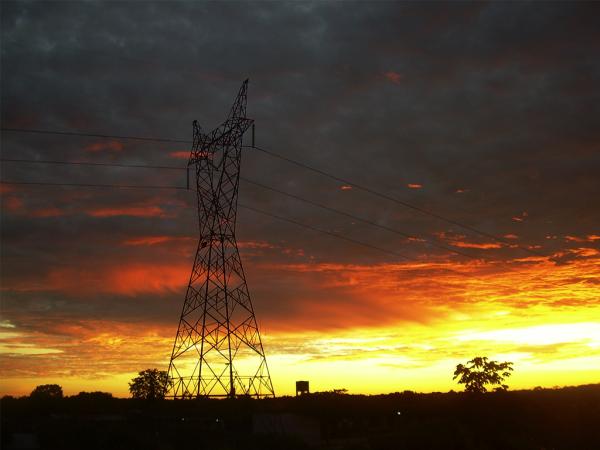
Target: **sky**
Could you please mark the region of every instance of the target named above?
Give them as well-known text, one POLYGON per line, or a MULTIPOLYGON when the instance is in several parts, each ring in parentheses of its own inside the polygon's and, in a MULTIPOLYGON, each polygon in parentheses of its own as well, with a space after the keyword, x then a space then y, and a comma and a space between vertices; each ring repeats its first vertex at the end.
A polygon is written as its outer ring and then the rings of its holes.
MULTIPOLYGON (((252 149, 243 149, 241 176, 376 223, 388 231, 241 181, 239 202, 243 204, 372 246, 363 246, 239 207, 237 230, 238 243, 276 394, 294 394, 295 380, 309 380, 312 391, 344 388, 355 394, 462 389, 451 377, 456 365, 479 355, 515 363, 510 389, 572 385, 600 382, 600 32, 594 20, 600 15, 600 3, 564 2, 17 2, 1 2, 1 127, 191 140, 193 119, 208 131, 224 121, 242 81, 249 77, 248 116, 256 121, 256 145, 451 220, 444 221, 252 149)), ((128 397, 128 381, 145 368, 167 369, 198 238, 195 192, 182 189, 118 189, 1 184, 0 395, 26 395, 38 384, 59 383, 67 395, 98 390, 128 397)), ((188 144, 1 132, 1 158, 186 166, 190 148, 188 144)), ((186 186, 185 171, 31 164, 2 161, 1 181, 186 186)))

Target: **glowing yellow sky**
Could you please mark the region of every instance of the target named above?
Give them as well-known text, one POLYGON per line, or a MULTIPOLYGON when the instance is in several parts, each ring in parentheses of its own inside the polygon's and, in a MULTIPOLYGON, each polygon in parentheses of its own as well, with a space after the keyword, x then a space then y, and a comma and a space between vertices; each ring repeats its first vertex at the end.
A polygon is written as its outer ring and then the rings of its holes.
MULTIPOLYGON (((307 313, 283 322, 273 321, 262 326, 262 337, 277 395, 293 394, 295 380, 310 380, 312 391, 345 388, 352 393, 383 393, 407 390, 424 391, 444 391, 461 388, 451 379, 455 365, 479 355, 514 363, 515 370, 508 383, 512 389, 599 382, 600 378, 600 301, 598 259, 595 253, 570 264, 557 265, 542 258, 532 258, 494 265, 478 262, 462 263, 385 264, 373 266, 314 264, 281 266, 276 269, 281 277, 286 273, 313 284, 314 289, 330 289, 339 296, 327 302, 305 302, 307 313)), ((84 390, 105 390, 119 396, 128 396, 127 383, 137 371, 149 367, 166 368, 176 327, 116 323, 98 320, 56 325, 60 333, 24 333, 7 321, 2 322, 2 393, 27 394, 39 383, 59 383, 68 395, 84 390)))

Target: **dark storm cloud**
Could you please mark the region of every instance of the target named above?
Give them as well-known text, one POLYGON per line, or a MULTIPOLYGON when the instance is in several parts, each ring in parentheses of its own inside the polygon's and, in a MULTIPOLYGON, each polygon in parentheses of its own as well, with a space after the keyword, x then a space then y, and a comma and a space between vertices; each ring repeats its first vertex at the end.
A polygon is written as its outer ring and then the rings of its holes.
MULTIPOLYGON (((517 235, 520 243, 543 245, 541 251, 550 254, 566 245, 559 239, 546 239, 546 235, 587 235, 597 232, 600 158, 598 92, 600 36, 595 23, 600 5, 589 3, 529 3, 247 2, 109 2, 2 2, 2 126, 93 131, 112 134, 190 138, 193 118, 209 130, 224 119, 241 81, 250 76, 248 114, 257 120, 257 144, 493 233, 517 235), (422 184, 422 189, 408 189, 407 184, 422 184)), ((78 190, 18 187, 2 194, 2 285, 30 283, 60 267, 99 268, 159 260, 170 265, 191 265, 191 256, 155 245, 137 249, 122 242, 146 236, 194 236, 197 226, 192 192, 78 190)), ((242 175, 410 233, 427 236, 450 229, 449 225, 420 215, 315 175, 249 150, 244 155, 242 175)), ((111 145, 96 139, 2 133, 2 157, 101 161, 146 164, 185 164, 169 154, 189 150, 186 145, 124 141, 111 145)), ((240 209, 239 240, 266 241, 299 252, 293 257, 304 261, 380 261, 378 254, 240 209)), ((241 201, 320 227, 418 257, 435 251, 386 234, 242 182, 241 201)), ((164 185, 184 185, 184 172, 119 170, 4 164, 2 179, 164 185)), ((154 321, 153 311, 163 311, 165 295, 144 294, 131 302, 105 292, 85 302, 68 301, 68 309, 78 316, 134 317, 143 298, 149 302, 143 314, 154 321)), ((310 294, 290 284, 284 298, 269 298, 275 318, 295 310, 310 294)), ((40 293, 34 298, 57 311, 65 308, 56 293, 40 293)), ((17 292, 4 300, 15 315, 23 299, 17 292)), ((289 262, 290 255, 280 251, 267 253, 273 262, 289 262)), ((275 297, 273 289, 261 287, 257 291, 275 297)), ((466 241, 478 238, 467 232, 466 241)))

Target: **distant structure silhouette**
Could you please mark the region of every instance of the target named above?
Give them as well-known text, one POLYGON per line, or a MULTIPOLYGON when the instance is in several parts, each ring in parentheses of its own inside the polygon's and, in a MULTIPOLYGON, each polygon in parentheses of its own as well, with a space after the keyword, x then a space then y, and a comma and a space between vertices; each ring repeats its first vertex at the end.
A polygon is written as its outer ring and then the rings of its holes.
POLYGON ((226 121, 208 134, 203 134, 197 122, 193 122, 193 144, 188 166, 195 167, 200 238, 167 373, 174 383, 166 396, 174 398, 254 396, 261 397, 275 396, 236 241, 235 230, 242 144, 242 136, 251 127, 254 142, 254 121, 246 117, 248 79, 242 85, 226 121))
POLYGON ((309 381, 296 381, 296 396, 303 395, 307 395, 310 393, 309 388, 309 381))

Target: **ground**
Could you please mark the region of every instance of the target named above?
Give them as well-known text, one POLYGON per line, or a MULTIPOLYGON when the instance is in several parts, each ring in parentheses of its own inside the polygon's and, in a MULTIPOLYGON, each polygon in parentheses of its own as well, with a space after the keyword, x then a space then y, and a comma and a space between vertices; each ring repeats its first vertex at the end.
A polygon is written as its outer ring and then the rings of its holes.
POLYGON ((559 389, 540 389, 477 395, 456 392, 421 394, 408 391, 385 395, 367 396, 325 393, 299 397, 285 397, 263 400, 247 399, 225 400, 145 401, 88 396, 41 401, 27 398, 3 398, 1 403, 2 419, 2 448, 93 449, 243 449, 462 449, 546 449, 600 449, 600 384, 559 389))

